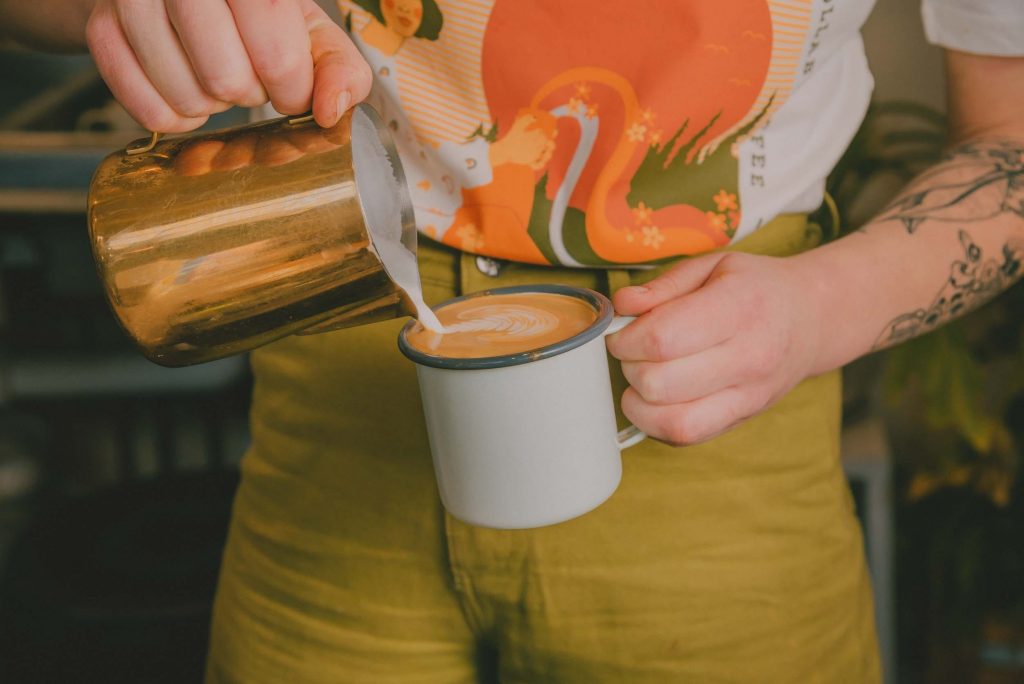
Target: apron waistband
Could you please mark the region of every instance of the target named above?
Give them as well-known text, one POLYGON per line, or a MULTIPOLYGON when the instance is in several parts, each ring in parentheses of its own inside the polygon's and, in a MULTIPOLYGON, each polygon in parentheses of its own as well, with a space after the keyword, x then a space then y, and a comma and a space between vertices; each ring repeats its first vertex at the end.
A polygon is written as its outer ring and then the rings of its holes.
MULTIPOLYGON (((421 273, 424 281, 457 284, 459 295, 492 288, 526 284, 555 283, 587 287, 610 295, 625 286, 648 282, 686 258, 674 259, 650 268, 572 268, 508 262, 457 250, 421 237, 419 251, 421 273)), ((810 217, 804 214, 785 214, 777 217, 741 240, 727 246, 723 250, 779 257, 794 255, 815 247, 835 236, 839 218, 834 203, 827 194, 822 208, 810 217)))

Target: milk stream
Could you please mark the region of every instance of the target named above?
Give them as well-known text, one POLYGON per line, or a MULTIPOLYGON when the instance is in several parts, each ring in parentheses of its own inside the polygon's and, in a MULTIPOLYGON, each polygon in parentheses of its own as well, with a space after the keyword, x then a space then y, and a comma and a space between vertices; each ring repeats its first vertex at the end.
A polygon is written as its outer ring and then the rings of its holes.
POLYGON ((444 328, 423 298, 418 266, 415 253, 402 242, 402 221, 400 204, 395 200, 404 190, 395 175, 395 171, 369 117, 358 108, 353 113, 352 153, 357 171, 356 180, 367 226, 372 238, 372 247, 380 258, 389 276, 408 296, 416 309, 416 318, 428 330, 443 334, 444 328))

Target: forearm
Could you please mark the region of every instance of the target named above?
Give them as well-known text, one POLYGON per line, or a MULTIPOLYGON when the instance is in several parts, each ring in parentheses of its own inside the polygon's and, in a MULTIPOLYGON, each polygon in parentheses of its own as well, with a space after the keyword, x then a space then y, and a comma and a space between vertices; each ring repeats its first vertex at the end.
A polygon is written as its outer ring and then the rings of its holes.
POLYGON ((85 25, 96 0, 0 0, 0 43, 9 42, 36 49, 61 52, 76 52, 85 51, 85 25))
POLYGON ((974 309, 1012 285, 1024 272, 1021 262, 1024 257, 1024 137, 980 139, 954 148, 946 158, 913 183, 878 217, 852 235, 796 258, 793 265, 804 270, 820 313, 822 338, 813 371, 819 373, 836 368, 865 354, 926 333, 974 309))

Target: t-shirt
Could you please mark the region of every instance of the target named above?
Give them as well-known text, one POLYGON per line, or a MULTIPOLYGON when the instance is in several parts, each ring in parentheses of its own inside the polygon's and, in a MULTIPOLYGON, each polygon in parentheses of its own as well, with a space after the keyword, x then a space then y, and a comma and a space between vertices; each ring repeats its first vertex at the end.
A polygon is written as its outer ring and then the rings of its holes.
MULTIPOLYGON (((752 233, 780 213, 812 211, 821 204, 826 178, 863 120, 873 85, 860 34, 873 0, 634 0, 630 2, 595 2, 591 0, 338 0, 348 31, 374 71, 374 85, 368 101, 380 111, 396 142, 410 186, 417 226, 423 235, 468 252, 520 262, 574 266, 636 265, 713 250, 752 233)), ((1024 0, 923 0, 922 11, 930 40, 949 47, 988 54, 1024 54, 1024 0)))

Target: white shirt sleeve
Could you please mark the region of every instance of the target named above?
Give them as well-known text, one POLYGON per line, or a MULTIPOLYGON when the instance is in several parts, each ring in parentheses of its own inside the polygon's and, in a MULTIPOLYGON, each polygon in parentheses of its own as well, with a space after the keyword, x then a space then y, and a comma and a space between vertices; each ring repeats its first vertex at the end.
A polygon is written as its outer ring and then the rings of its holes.
POLYGON ((921 10, 926 36, 930 43, 959 51, 982 55, 1003 56, 1024 56, 1024 0, 922 0, 921 10))

